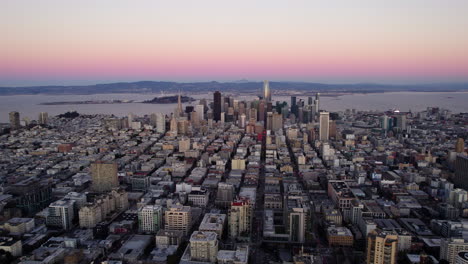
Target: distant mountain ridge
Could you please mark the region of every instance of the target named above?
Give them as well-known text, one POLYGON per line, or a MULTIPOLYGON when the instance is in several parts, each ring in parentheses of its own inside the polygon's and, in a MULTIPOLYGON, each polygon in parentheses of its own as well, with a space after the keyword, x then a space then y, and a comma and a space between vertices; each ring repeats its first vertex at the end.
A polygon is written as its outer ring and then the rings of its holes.
MULTIPOLYGON (((23 95, 46 94, 62 95, 95 94, 122 93, 177 93, 179 90, 185 93, 190 92, 211 92, 217 90, 228 92, 241 92, 252 93, 260 90, 264 83, 245 80, 230 82, 202 82, 182 83, 176 82, 154 81, 122 82, 90 85, 50 86, 10 87, 0 87, 0 95, 23 95)), ((364 83, 358 84, 331 84, 300 82, 291 82, 284 81, 280 82, 270 82, 271 89, 276 90, 289 91, 293 90, 297 91, 332 92, 345 92, 368 93, 376 92, 407 91, 434 92, 439 91, 468 91, 468 83, 429 84, 407 85, 395 85, 364 83)))

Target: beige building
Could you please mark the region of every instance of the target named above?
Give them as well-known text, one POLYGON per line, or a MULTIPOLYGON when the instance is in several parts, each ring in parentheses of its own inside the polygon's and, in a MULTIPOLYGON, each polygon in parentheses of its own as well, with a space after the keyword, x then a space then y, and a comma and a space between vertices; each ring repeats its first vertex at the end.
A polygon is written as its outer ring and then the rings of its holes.
POLYGON ((178 205, 174 205, 169 208, 165 213, 165 230, 172 231, 182 231, 184 235, 188 234, 191 227, 191 223, 192 219, 191 214, 191 206, 183 206, 179 204, 178 205))
POLYGON ((247 236, 250 231, 251 219, 251 206, 249 200, 239 200, 231 203, 231 207, 228 212, 229 237, 236 238, 242 236, 247 236))
POLYGON ((108 192, 115 188, 119 187, 118 174, 117 176, 118 170, 118 166, 116 163, 102 162, 98 162, 91 164, 92 184, 92 190, 96 192, 108 192))
POLYGON ((237 158, 233 158, 231 162, 232 170, 245 170, 246 166, 245 165, 245 159, 237 158))
POLYGON ((335 246, 345 246, 352 247, 353 245, 354 240, 353 236, 351 232, 348 228, 344 227, 328 227, 327 230, 327 239, 330 247, 335 246))
POLYGON ((273 113, 272 120, 272 125, 271 129, 274 133, 275 132, 282 129, 283 127, 283 118, 282 114, 278 113, 273 113))
POLYGON ((217 234, 214 232, 209 232, 195 231, 190 238, 190 261, 196 261, 216 263, 217 259, 218 251, 218 245, 217 234))
POLYGON ((178 143, 179 152, 184 152, 190 150, 191 145, 190 144, 190 138, 186 137, 184 137, 180 139, 178 143))
POLYGON ((96 203, 90 203, 90 204, 83 206, 79 211, 79 224, 81 228, 94 228, 98 223, 102 221, 102 213, 100 204, 96 203))
POLYGON ((395 233, 383 231, 378 229, 374 229, 368 236, 367 249, 367 264, 397 264, 398 241, 398 237, 395 233))
POLYGON ((455 263, 455 260, 459 252, 466 251, 468 251, 468 241, 462 238, 450 238, 446 239, 442 239, 441 241, 440 248, 440 259, 446 260, 450 263, 455 263))
POLYGON ((320 112, 319 123, 319 139, 322 141, 327 141, 329 138, 329 113, 327 112, 320 112))
POLYGON ((126 191, 122 189, 114 189, 110 192, 96 197, 92 203, 85 204, 83 207, 81 207, 78 213, 80 227, 85 228, 93 228, 100 222, 105 219, 107 215, 113 212, 120 212, 128 209, 128 195, 126 191))

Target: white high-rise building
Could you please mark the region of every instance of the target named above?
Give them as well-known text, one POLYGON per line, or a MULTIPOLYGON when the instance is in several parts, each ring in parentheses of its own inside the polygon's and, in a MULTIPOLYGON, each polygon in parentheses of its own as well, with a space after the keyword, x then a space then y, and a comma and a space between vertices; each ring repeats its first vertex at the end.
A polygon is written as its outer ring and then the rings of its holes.
POLYGON ((200 122, 202 120, 204 120, 204 105, 200 104, 199 104, 195 106, 195 112, 197 112, 200 122))
POLYGON ((266 102, 271 102, 271 93, 269 85, 269 81, 265 80, 263 86, 263 96, 264 100, 268 101, 266 102))
POLYGON ((46 112, 40 112, 38 118, 38 123, 43 125, 47 124, 48 120, 48 113, 46 112))
POLYGON ((241 128, 245 128, 246 126, 246 116, 245 114, 241 114, 239 121, 239 127, 241 128))
POLYGON ((74 218, 74 208, 75 200, 59 200, 50 204, 48 210, 48 214, 46 218, 46 225, 51 226, 59 227, 65 230, 69 230, 72 226, 72 222, 74 218))
POLYGON ((151 233, 155 233, 159 231, 162 226, 163 215, 162 214, 162 207, 158 205, 146 205, 139 210, 138 215, 139 230, 140 232, 151 233))
POLYGON ((248 200, 239 200, 231 202, 231 207, 228 212, 229 237, 236 238, 242 236, 246 236, 250 232, 251 220, 251 206, 248 200))
POLYGON ((329 113, 327 112, 320 112, 319 125, 319 139, 322 141, 327 141, 329 138, 329 113))
POLYGON ((162 113, 157 113, 156 116, 156 131, 159 133, 165 133, 166 131, 166 119, 164 114, 162 113))

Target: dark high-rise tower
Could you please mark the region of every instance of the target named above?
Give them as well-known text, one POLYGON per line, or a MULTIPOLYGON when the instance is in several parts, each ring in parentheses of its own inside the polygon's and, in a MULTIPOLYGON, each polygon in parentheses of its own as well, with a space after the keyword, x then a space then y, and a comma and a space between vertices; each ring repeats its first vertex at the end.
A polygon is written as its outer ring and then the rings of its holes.
POLYGON ((297 100, 296 96, 291 96, 291 111, 296 117, 298 114, 298 109, 297 100))
POLYGON ((218 91, 217 90, 214 94, 214 98, 213 113, 213 119, 216 121, 220 121, 221 119, 221 93, 218 91))
POLYGON ((20 127, 20 114, 17 112, 10 112, 9 115, 10 122, 10 126, 12 130, 19 129, 20 127))
POLYGON ((258 121, 265 121, 266 115, 266 110, 265 112, 266 108, 265 102, 266 101, 262 100, 259 102, 258 109, 258 121))

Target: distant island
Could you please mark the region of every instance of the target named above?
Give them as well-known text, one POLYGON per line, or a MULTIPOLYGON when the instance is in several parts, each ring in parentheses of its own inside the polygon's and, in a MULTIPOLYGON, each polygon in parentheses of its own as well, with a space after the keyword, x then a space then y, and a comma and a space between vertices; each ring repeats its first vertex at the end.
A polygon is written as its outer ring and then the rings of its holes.
POLYGON ((70 101, 54 102, 50 102, 40 103, 40 105, 68 105, 87 104, 116 104, 131 103, 135 102, 132 100, 89 100, 85 101, 70 101))
MULTIPOLYGON (((156 97, 151 100, 143 101, 143 103, 158 104, 167 104, 178 103, 178 96, 176 95, 172 96, 168 96, 160 97, 156 97)), ((181 102, 183 103, 195 101, 195 99, 191 97, 185 96, 181 96, 181 102)))
MULTIPOLYGON (((89 85, 51 86, 9 87, 0 87, 0 96, 11 95, 34 95, 38 94, 59 95, 78 95, 101 94, 148 94, 155 93, 176 94, 180 91, 189 94, 213 92, 217 90, 227 93, 235 93, 249 94, 253 95, 258 94, 263 86, 263 82, 242 80, 235 82, 198 82, 186 83, 154 81, 125 82, 89 85)), ((361 83, 351 84, 331 84, 304 82, 271 81, 270 86, 274 95, 291 92, 300 93, 306 95, 319 92, 323 95, 327 94, 358 93, 373 93, 405 91, 420 92, 447 92, 468 91, 468 83, 451 83, 398 85, 386 84, 361 83)))

